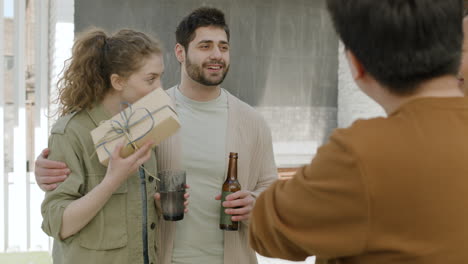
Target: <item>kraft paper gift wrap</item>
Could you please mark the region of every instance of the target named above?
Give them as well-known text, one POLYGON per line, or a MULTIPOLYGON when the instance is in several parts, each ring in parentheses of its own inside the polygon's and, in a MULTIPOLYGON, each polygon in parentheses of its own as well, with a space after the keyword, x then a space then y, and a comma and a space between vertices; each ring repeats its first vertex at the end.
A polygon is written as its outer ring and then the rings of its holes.
POLYGON ((96 148, 96 152, 100 162, 107 167, 110 156, 116 146, 123 141, 125 145, 120 153, 122 157, 127 157, 146 142, 152 139, 155 143, 152 147, 157 146, 160 142, 174 134, 180 127, 180 123, 174 108, 172 100, 162 88, 158 88, 133 104, 124 104, 128 107, 109 120, 102 122, 98 127, 91 131, 91 135, 96 148))

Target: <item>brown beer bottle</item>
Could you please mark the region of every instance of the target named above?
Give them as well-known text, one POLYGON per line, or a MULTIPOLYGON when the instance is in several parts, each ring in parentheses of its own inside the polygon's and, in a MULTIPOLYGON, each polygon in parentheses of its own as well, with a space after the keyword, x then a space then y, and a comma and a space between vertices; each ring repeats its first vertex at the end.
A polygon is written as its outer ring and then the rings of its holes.
POLYGON ((238 154, 230 151, 229 158, 229 163, 227 177, 222 187, 222 191, 220 217, 220 229, 229 231, 233 231, 238 230, 238 222, 231 220, 232 215, 226 214, 225 211, 226 208, 221 205, 226 200, 226 196, 242 189, 237 179, 237 164, 238 154))

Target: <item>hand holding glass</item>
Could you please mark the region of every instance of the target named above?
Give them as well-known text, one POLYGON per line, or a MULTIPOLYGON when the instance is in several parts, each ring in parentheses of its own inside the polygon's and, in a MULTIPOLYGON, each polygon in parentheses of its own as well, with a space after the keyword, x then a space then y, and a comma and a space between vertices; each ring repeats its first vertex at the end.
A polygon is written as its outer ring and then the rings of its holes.
POLYGON ((158 172, 158 177, 160 180, 160 186, 159 190, 161 197, 161 202, 162 212, 164 220, 175 221, 182 220, 184 216, 184 204, 185 200, 184 196, 186 187, 186 172, 182 170, 167 170, 158 172))

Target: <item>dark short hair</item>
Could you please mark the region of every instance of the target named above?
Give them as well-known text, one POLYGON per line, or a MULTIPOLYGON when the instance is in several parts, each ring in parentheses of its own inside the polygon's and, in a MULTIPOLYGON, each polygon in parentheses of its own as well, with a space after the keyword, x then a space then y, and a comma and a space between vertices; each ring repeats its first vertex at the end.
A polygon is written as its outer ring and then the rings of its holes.
POLYGON ((206 7, 202 7, 193 11, 182 20, 177 27, 176 32, 176 39, 177 43, 181 44, 187 51, 188 45, 195 37, 195 31, 200 27, 204 27, 211 26, 218 27, 222 29, 226 32, 228 41, 230 36, 229 28, 225 21, 225 17, 223 12, 218 9, 214 8, 206 7))
POLYGON ((393 94, 406 95, 414 93, 422 82, 440 76, 457 74, 461 58, 461 50, 463 38, 462 24, 463 0, 327 0, 327 6, 336 30, 346 48, 350 50, 362 64, 366 71, 370 73, 377 81, 389 89, 393 94))

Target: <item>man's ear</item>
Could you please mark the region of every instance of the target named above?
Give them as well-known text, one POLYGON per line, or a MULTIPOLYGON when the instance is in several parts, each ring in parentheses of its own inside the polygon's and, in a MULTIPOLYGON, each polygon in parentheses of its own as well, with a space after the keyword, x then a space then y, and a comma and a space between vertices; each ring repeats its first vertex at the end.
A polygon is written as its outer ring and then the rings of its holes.
POLYGON ((355 81, 361 79, 365 74, 365 70, 362 64, 355 55, 351 51, 347 49, 345 52, 347 58, 348 64, 350 68, 353 78, 355 81))
POLYGON ((186 62, 185 61, 185 57, 186 55, 184 46, 180 45, 182 44, 177 43, 175 46, 174 50, 175 54, 176 57, 179 62, 180 63, 186 62))
POLYGON ((468 16, 465 16, 463 19, 462 26, 463 24, 463 30, 464 34, 463 35, 465 40, 468 36, 468 16))
POLYGON ((125 81, 124 78, 123 78, 117 74, 113 73, 115 74, 111 74, 110 78, 111 84, 113 89, 117 91, 122 91, 125 85, 125 81))

